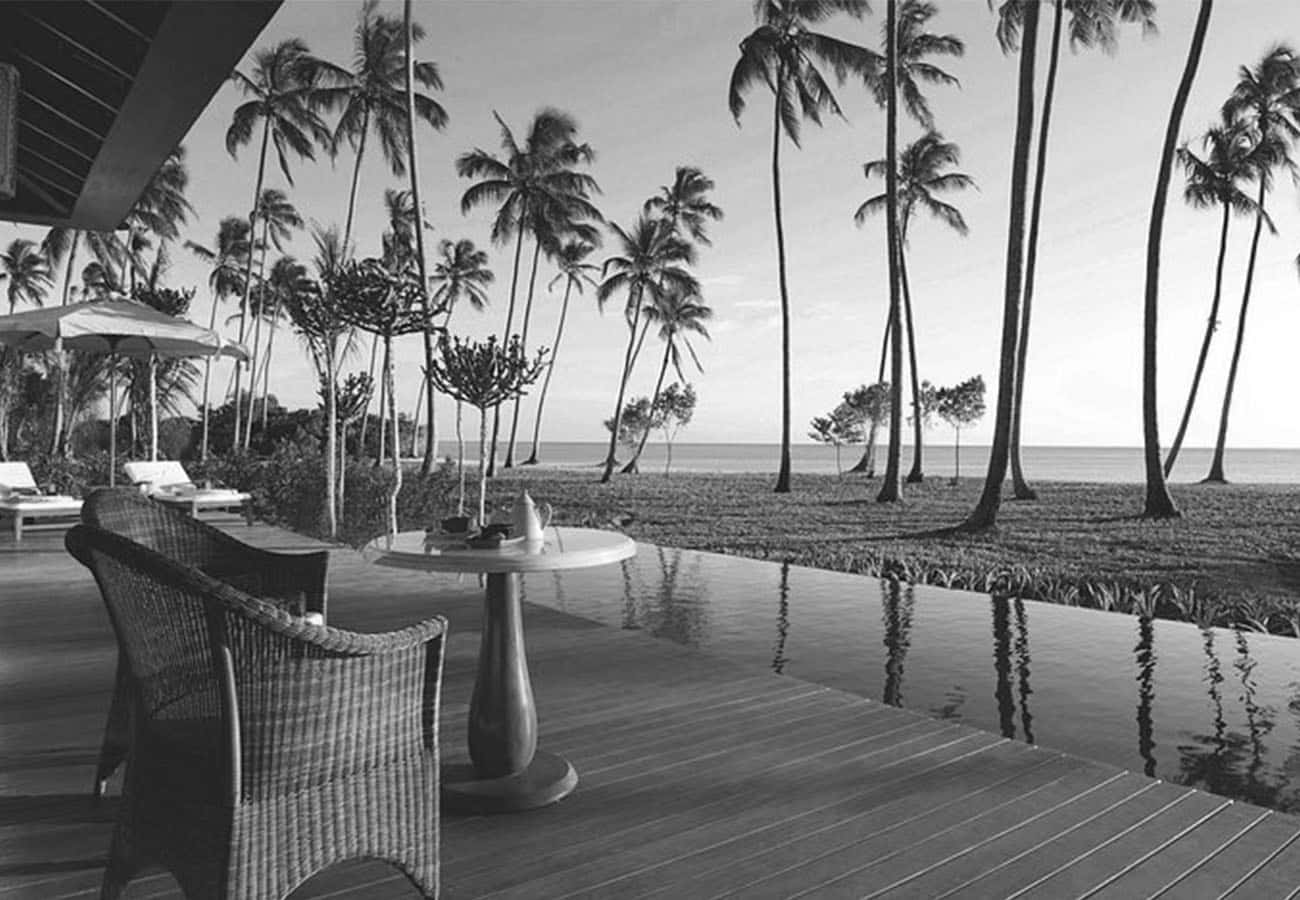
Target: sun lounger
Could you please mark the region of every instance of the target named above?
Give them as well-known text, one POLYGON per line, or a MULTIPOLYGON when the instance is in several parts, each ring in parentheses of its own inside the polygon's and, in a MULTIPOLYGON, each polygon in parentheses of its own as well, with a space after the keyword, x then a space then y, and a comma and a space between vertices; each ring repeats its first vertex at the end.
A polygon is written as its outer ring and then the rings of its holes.
POLYGON ((25 529, 52 528, 62 528, 74 523, 79 516, 82 502, 74 497, 45 494, 36 483, 27 464, 23 462, 0 462, 0 520, 7 519, 12 522, 12 532, 16 543, 21 541, 25 529))
POLYGON ((240 509, 249 525, 253 523, 250 495, 236 490, 195 485, 179 461, 157 461, 153 462, 129 462, 124 464, 124 470, 130 480, 155 501, 171 506, 187 509, 196 518, 201 510, 219 510, 240 509))

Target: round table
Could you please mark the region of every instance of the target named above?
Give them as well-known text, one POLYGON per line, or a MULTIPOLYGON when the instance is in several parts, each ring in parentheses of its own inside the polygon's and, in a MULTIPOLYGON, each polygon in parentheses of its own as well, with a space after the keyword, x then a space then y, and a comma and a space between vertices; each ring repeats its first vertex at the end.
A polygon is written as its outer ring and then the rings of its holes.
POLYGON ((375 565, 424 571, 485 574, 487 582, 477 672, 469 712, 468 735, 470 766, 445 766, 442 784, 443 805, 450 810, 475 813, 525 810, 553 803, 571 792, 579 780, 571 764, 561 756, 537 750, 537 715, 527 666, 519 588, 519 574, 607 565, 636 555, 636 543, 619 533, 580 528, 548 527, 539 543, 513 539, 494 549, 470 549, 461 537, 421 532, 406 532, 374 539, 362 553, 375 565))

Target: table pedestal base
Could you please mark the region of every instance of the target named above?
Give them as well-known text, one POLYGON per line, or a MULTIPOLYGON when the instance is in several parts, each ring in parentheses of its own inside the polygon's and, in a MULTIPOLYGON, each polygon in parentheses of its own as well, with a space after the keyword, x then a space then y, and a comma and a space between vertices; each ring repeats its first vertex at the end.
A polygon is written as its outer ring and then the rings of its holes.
POLYGON ((448 765, 443 767, 441 788, 442 806, 447 812, 474 814, 521 811, 549 805, 569 794, 577 785, 578 777, 572 765, 561 756, 538 750, 526 768, 514 774, 496 778, 480 778, 471 764, 448 765))

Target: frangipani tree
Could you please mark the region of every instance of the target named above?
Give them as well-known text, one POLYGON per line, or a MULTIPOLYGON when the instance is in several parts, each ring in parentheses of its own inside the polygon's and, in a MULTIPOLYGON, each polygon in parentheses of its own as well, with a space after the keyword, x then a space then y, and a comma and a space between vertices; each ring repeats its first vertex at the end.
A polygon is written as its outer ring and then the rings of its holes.
MULTIPOLYGON (((520 337, 513 334, 503 346, 493 334, 484 342, 463 341, 458 337, 449 339, 444 331, 439 340, 439 353, 427 375, 435 387, 459 401, 476 407, 480 412, 478 521, 481 526, 486 521, 487 435, 488 412, 499 408, 502 403, 526 393, 525 388, 536 381, 542 371, 547 349, 541 348, 532 360, 527 357, 520 337)), ((464 472, 462 468, 460 479, 458 512, 463 515, 465 489, 464 472)))
MULTIPOLYGON (((393 374, 392 342, 395 337, 437 328, 426 314, 422 286, 406 272, 395 273, 385 268, 382 260, 371 258, 343 264, 326 278, 337 303, 340 317, 355 327, 379 336, 384 347, 383 375, 388 407, 385 413, 391 420, 391 454, 394 476, 389 498, 389 534, 397 532, 397 498, 401 488, 400 446, 393 374)), ((434 316, 443 310, 439 308, 430 311, 434 316)))

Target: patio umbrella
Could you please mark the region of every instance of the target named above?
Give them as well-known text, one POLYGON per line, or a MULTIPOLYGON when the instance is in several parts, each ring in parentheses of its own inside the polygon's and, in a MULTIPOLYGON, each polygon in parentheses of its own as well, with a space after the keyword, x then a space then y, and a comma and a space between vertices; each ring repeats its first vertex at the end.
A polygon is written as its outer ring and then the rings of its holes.
MULTIPOLYGON (((157 410, 155 369, 157 357, 226 356, 243 360, 248 358, 247 350, 240 344, 224 339, 219 333, 131 300, 104 300, 29 310, 0 318, 0 343, 29 353, 53 349, 61 339, 63 349, 149 359, 151 443, 151 459, 157 458, 157 410)), ((116 380, 110 371, 110 484, 115 484, 116 440, 116 380)))

